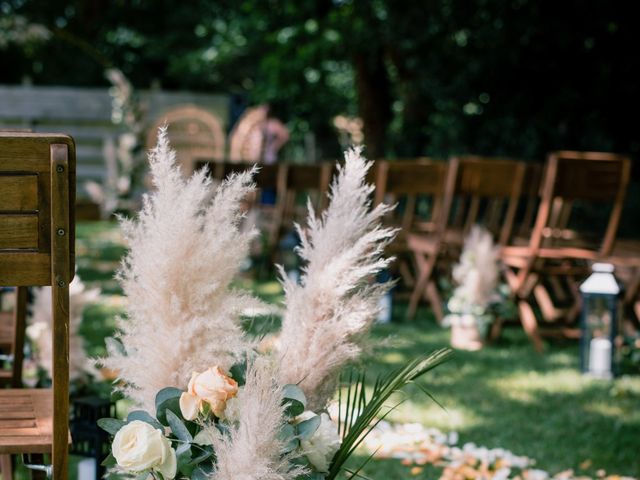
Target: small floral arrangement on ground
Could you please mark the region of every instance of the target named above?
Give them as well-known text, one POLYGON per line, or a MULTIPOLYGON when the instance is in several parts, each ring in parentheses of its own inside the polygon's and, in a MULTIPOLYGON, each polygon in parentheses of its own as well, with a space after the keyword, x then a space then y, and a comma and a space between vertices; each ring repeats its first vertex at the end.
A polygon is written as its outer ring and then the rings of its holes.
POLYGON ((501 297, 498 291, 499 269, 499 249, 494 244, 492 236, 487 230, 480 226, 475 225, 465 240, 459 263, 454 266, 452 274, 456 286, 447 304, 448 313, 443 320, 443 326, 449 326, 477 327, 482 338, 486 337, 489 327, 494 320, 495 316, 493 307, 501 301, 501 297))
POLYGON ((125 318, 118 319, 119 336, 107 342, 108 356, 101 362, 119 374, 118 388, 139 406, 124 419, 101 419, 99 425, 114 436, 111 454, 105 463, 121 474, 142 479, 170 480, 176 478, 223 480, 330 480, 345 472, 351 479, 360 475, 345 464, 375 424, 394 409, 385 405, 390 396, 446 360, 447 349, 419 357, 378 379, 367 389, 364 372, 341 381, 341 373, 364 351, 367 333, 377 317, 380 300, 391 285, 374 283, 375 276, 393 260, 382 255, 397 231, 381 226, 381 219, 391 207, 383 204, 371 208, 372 187, 364 182, 370 163, 363 159, 358 149, 349 151, 331 186, 329 207, 318 217, 310 205, 306 227, 297 227, 302 244, 296 249, 304 264, 299 281, 290 280, 280 268, 285 295, 281 329, 276 339, 262 342, 243 328, 243 319, 265 309, 261 302, 246 293, 233 290, 230 285, 246 257, 255 232, 240 228, 243 198, 253 190, 253 170, 233 175, 215 187, 203 169, 185 180, 175 165, 175 154, 169 147, 165 129, 160 130, 157 147, 150 153, 150 169, 155 190, 145 196, 142 210, 136 220, 121 220, 130 247, 118 276, 128 300, 125 318), (338 391, 338 415, 331 419, 326 407, 338 391))

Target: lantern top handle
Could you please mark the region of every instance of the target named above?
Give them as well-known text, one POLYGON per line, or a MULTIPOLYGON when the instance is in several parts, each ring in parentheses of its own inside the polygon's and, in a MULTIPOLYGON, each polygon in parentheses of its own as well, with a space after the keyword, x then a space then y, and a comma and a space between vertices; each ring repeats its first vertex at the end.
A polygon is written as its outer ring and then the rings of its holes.
POLYGON ((614 271, 614 265, 607 263, 594 263, 592 266, 592 272, 597 273, 608 273, 612 274, 614 271))

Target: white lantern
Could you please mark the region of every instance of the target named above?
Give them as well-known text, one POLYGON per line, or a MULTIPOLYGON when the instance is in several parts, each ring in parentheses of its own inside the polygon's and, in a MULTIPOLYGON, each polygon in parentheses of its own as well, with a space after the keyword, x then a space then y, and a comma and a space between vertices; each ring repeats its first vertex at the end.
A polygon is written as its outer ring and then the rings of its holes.
POLYGON ((581 367, 583 372, 597 378, 610 379, 617 373, 617 366, 618 362, 616 348, 618 329, 618 305, 621 289, 613 274, 614 268, 611 264, 597 263, 592 266, 592 274, 581 284, 580 289, 583 302, 581 332, 581 367))

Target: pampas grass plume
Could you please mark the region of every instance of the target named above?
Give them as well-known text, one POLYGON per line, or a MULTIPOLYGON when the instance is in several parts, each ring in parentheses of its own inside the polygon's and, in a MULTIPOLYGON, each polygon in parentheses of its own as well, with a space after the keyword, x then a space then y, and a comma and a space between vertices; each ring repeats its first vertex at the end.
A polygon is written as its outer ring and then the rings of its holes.
POLYGON ((392 207, 382 204, 371 209, 370 196, 374 187, 365 183, 365 176, 371 164, 362 157, 360 148, 346 152, 344 166, 340 167, 331 187, 329 207, 319 218, 310 204, 306 230, 298 226, 301 242, 298 252, 302 260, 306 262, 299 284, 290 281, 281 270, 281 279, 285 292, 285 309, 279 345, 281 353, 280 370, 280 382, 299 385, 306 395, 311 410, 323 409, 334 391, 340 368, 360 354, 365 336, 377 316, 380 298, 390 285, 372 283, 377 273, 388 266, 392 259, 383 257, 384 248, 395 236, 395 229, 381 227, 381 219, 392 207))
POLYGON ((118 371, 121 379, 126 382, 125 393, 149 411, 153 411, 155 394, 163 388, 171 386, 185 389, 192 372, 218 365, 227 371, 251 346, 238 323, 243 310, 260 308, 261 303, 249 295, 232 291, 230 283, 246 257, 255 231, 241 233, 239 226, 242 219, 241 201, 253 188, 251 171, 233 175, 216 188, 201 169, 188 179, 183 178, 175 162, 175 152, 170 148, 165 127, 159 130, 157 146, 149 154, 151 176, 155 189, 144 197, 142 210, 136 220, 122 220, 122 228, 130 246, 118 275, 128 302, 126 317, 118 320, 119 338, 124 351, 111 347, 104 362, 107 367, 118 371))

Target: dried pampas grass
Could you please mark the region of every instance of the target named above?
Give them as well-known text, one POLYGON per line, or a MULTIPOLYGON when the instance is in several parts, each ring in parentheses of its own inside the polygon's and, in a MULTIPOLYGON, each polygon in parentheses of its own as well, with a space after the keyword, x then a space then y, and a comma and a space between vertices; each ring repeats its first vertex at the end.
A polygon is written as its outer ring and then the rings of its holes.
POLYGON ((375 187, 365 183, 365 176, 372 163, 362 158, 360 148, 346 152, 344 165, 339 170, 330 190, 330 205, 321 216, 317 217, 310 204, 307 229, 297 227, 302 241, 297 253, 306 264, 299 284, 289 281, 281 268, 281 279, 285 292, 285 310, 279 345, 281 358, 279 376, 281 383, 297 384, 307 396, 309 409, 316 411, 323 408, 334 392, 340 368, 361 354, 363 337, 377 316, 380 297, 389 289, 389 284, 377 284, 373 282, 377 273, 388 266, 392 259, 383 257, 384 250, 397 231, 381 227, 381 219, 392 207, 381 204, 372 209, 369 197, 375 187))
POLYGON ((285 421, 283 417, 282 390, 278 383, 274 366, 267 358, 259 358, 247 370, 246 383, 235 401, 234 410, 238 412, 228 436, 221 436, 213 425, 209 428, 217 458, 216 468, 210 479, 214 480, 293 480, 307 470, 290 462, 293 456, 284 453, 284 444, 278 435, 285 421))
POLYGON ((169 385, 184 389, 193 371, 201 371, 214 364, 228 370, 251 346, 239 323, 240 314, 245 310, 258 309, 261 303, 249 295, 232 291, 229 285, 248 252, 249 245, 256 232, 241 232, 239 227, 242 217, 240 209, 241 201, 253 188, 251 171, 231 176, 216 189, 202 170, 188 179, 184 179, 175 163, 175 152, 170 149, 166 128, 159 130, 157 146, 149 154, 151 178, 156 189, 144 197, 142 210, 136 220, 122 220, 122 228, 130 247, 118 275, 128 302, 126 317, 118 321, 122 350, 111 345, 104 365, 119 372, 120 378, 126 382, 125 392, 136 402, 153 412, 155 394, 169 385))

